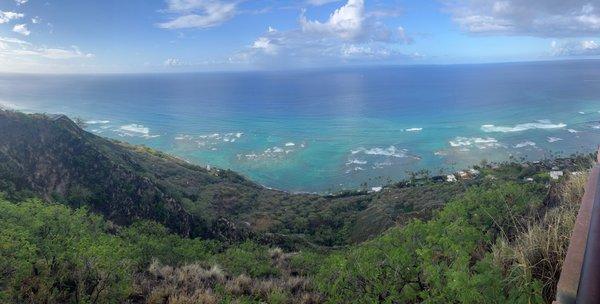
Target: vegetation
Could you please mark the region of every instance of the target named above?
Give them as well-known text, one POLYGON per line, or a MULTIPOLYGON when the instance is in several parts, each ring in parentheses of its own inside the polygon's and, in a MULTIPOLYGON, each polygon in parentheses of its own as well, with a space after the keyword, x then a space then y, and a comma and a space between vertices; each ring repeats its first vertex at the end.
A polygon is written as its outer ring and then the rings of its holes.
POLYGON ((64 205, 44 203, 37 199, 16 203, 0 200, 0 299, 13 302, 44 303, 217 303, 237 301, 241 303, 263 302, 274 303, 540 303, 549 302, 565 252, 578 201, 581 197, 584 177, 575 176, 551 187, 557 191, 549 191, 543 184, 504 182, 472 186, 459 198, 454 199, 427 221, 416 219, 408 221, 404 226, 392 228, 381 236, 361 244, 326 252, 311 251, 291 252, 258 244, 249 240, 234 245, 218 241, 185 238, 171 233, 157 222, 139 221, 128 227, 117 226, 82 208, 74 210, 64 205), (559 205, 548 207, 549 193, 556 193, 559 205))
POLYGON ((39 303, 214 303, 236 299, 245 302, 284 302, 305 303, 318 302, 321 296, 314 292, 309 281, 304 277, 292 275, 288 265, 291 255, 284 253, 279 249, 271 249, 248 241, 232 247, 225 247, 219 242, 185 238, 169 233, 158 223, 145 221, 139 222, 130 227, 117 227, 84 209, 73 210, 63 205, 44 203, 38 200, 30 200, 19 203, 11 203, 0 199, 0 302, 39 303))
POLYGON ((150 149, 108 141, 85 132, 64 118, 0 112, 0 259, 0 303, 547 303, 551 302, 586 178, 584 173, 594 158, 588 154, 535 162, 483 163, 475 168, 481 173, 468 179, 450 183, 421 174, 375 193, 351 192, 326 196, 287 193, 265 189, 230 171, 206 170, 150 149), (566 172, 560 180, 550 180, 547 172, 555 167, 566 172))

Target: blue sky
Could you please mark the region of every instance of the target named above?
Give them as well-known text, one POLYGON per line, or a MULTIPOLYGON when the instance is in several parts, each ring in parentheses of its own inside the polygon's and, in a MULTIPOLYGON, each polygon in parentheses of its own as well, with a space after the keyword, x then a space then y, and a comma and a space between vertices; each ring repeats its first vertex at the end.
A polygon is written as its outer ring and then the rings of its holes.
POLYGON ((0 72, 57 73, 146 72, 287 69, 357 65, 445 64, 595 58, 600 54, 600 1, 560 0, 502 0, 496 1, 474 0, 317 0, 126 0, 81 1, 63 0, 0 0, 0 72))

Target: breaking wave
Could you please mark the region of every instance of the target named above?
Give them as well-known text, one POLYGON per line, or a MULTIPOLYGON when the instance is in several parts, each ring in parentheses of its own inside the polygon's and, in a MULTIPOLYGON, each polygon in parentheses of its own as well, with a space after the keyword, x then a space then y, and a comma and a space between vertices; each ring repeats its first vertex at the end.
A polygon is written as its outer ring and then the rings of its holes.
POLYGON ((479 137, 457 137, 454 139, 449 141, 450 146, 457 148, 466 148, 474 146, 480 149, 505 147, 503 144, 499 143, 497 139, 490 137, 483 138, 479 137))
POLYGON ((498 126, 491 124, 482 125, 481 130, 488 133, 495 132, 507 133, 510 132, 519 132, 534 129, 554 129, 565 128, 567 125, 563 123, 554 124, 549 121, 545 120, 541 120, 537 122, 518 124, 514 126, 498 126))

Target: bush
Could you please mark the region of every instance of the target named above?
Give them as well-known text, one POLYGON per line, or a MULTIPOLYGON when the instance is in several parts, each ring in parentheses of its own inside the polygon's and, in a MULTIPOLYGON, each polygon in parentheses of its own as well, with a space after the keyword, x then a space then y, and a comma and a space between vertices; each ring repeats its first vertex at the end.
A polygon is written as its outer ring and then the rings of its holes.
POLYGON ((118 238, 104 233, 105 224, 99 217, 90 215, 84 210, 73 211, 64 206, 44 204, 36 199, 17 204, 0 201, 0 269, 3 275, 0 279, 1 295, 6 300, 18 302, 32 302, 67 303, 71 302, 110 303, 117 303, 126 296, 131 283, 130 271, 131 263, 127 256, 129 246, 118 238))
POLYGON ((445 207, 430 221, 413 220, 404 227, 393 229, 383 236, 359 246, 332 255, 325 260, 316 277, 317 287, 326 295, 328 303, 368 303, 372 302, 395 303, 425 302, 430 303, 457 303, 539 302, 540 298, 535 296, 535 291, 509 285, 503 279, 501 269, 494 264, 488 250, 497 237, 515 234, 513 227, 541 204, 544 191, 541 186, 501 183, 497 185, 480 186, 469 189, 462 198, 455 199, 445 207))

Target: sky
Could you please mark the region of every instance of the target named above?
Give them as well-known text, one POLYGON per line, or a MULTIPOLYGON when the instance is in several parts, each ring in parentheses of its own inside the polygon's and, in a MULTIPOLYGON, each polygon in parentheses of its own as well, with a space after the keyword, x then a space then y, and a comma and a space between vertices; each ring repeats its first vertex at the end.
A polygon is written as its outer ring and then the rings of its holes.
POLYGON ((496 1, 474 0, 183 0, 0 0, 0 72, 49 73, 123 73, 258 70, 274 70, 350 66, 477 63, 595 58, 600 54, 600 0, 504 0, 496 1))

